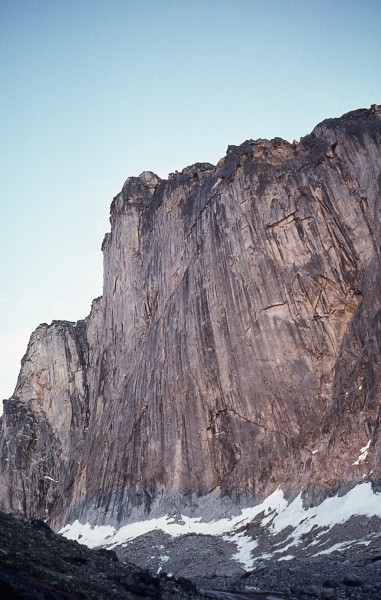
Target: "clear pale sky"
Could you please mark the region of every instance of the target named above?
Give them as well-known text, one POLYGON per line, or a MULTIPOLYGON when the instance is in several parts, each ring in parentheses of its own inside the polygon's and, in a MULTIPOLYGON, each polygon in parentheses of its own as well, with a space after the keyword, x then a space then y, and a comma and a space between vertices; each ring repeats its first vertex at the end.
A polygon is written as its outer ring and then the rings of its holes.
POLYGON ((238 144, 247 139, 282 137, 291 141, 308 133, 321 120, 381 101, 381 0, 1 0, 0 5, 0 170, 0 399, 10 397, 15 386, 20 362, 31 333, 38 324, 56 319, 77 320, 88 315, 92 299, 102 294, 102 257, 100 248, 104 233, 108 230, 109 205, 127 177, 150 169, 163 177, 197 161, 217 162, 225 153, 228 144, 238 144))

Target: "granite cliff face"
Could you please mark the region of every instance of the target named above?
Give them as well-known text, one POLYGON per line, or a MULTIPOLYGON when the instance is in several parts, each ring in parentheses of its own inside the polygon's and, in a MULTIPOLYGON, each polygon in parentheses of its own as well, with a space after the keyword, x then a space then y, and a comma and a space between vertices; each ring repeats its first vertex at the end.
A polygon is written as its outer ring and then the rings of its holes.
POLYGON ((212 515, 238 504, 253 503, 279 486, 291 494, 303 489, 307 502, 365 479, 380 479, 381 309, 380 277, 381 219, 381 107, 375 106, 320 123, 311 134, 292 144, 280 139, 251 141, 230 148, 217 165, 198 163, 164 180, 149 172, 128 179, 111 205, 111 231, 104 239, 104 295, 94 302, 88 318, 75 324, 63 321, 40 325, 31 337, 13 397, 4 402, 0 443, 0 509, 48 520, 56 528, 76 518, 94 523, 120 524, 137 516, 178 511, 212 515))

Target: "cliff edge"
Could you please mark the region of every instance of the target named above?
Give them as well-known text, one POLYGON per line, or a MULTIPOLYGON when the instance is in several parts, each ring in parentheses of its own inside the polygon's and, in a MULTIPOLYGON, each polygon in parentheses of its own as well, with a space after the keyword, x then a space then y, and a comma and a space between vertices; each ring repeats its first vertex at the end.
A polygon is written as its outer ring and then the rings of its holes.
POLYGON ((100 524, 121 524, 142 516, 165 514, 178 511, 208 517, 257 501, 280 486, 291 496, 304 490, 305 502, 313 503, 329 494, 363 481, 380 482, 381 286, 381 106, 374 105, 319 124, 311 134, 292 144, 281 139, 250 141, 230 148, 216 166, 200 162, 162 180, 150 171, 128 179, 111 205, 111 232, 104 238, 104 291, 84 321, 43 324, 32 334, 13 396, 5 401, 0 434, 0 509, 45 521, 57 528, 74 519, 100 524))

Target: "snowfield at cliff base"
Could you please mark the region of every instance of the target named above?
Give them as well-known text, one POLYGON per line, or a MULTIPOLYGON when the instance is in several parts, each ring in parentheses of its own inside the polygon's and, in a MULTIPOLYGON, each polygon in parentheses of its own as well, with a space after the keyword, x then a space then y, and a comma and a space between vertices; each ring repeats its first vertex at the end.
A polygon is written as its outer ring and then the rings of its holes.
MULTIPOLYGON (((282 554, 286 550, 290 551, 290 555, 277 557, 283 560, 293 558, 292 551, 300 542, 301 538, 313 528, 331 528, 335 525, 344 523, 356 515, 369 517, 376 516, 381 517, 381 494, 373 492, 370 481, 356 486, 345 495, 328 498, 317 506, 304 509, 301 493, 289 504, 284 497, 283 491, 279 488, 260 504, 254 507, 243 509, 240 515, 202 523, 201 518, 194 518, 182 515, 181 522, 168 516, 129 524, 119 529, 109 526, 92 526, 88 523, 83 525, 77 521, 61 529, 60 533, 69 539, 75 540, 90 547, 105 547, 109 549, 123 545, 127 545, 128 541, 152 531, 159 530, 175 537, 191 533, 217 536, 237 544, 237 552, 233 557, 247 570, 251 569, 256 559, 252 559, 251 552, 259 543, 243 533, 241 528, 248 524, 258 515, 264 511, 264 516, 260 523, 261 527, 267 527, 270 534, 275 535, 292 526, 289 545, 282 547, 282 554)), ((349 545, 352 542, 342 542, 320 552, 317 550, 316 555, 329 553, 349 545)), ((261 555, 262 559, 277 558, 275 550, 273 554, 261 555)), ((317 532, 313 545, 318 544, 319 533, 317 532)), ((363 544, 370 543, 364 540, 363 544)))

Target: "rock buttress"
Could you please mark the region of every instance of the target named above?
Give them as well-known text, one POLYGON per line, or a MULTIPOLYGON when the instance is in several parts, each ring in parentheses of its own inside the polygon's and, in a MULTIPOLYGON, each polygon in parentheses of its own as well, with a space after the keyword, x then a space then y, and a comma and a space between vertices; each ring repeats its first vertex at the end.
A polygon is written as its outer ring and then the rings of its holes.
POLYGON ((76 518, 99 523, 121 523, 138 516, 179 510, 206 514, 209 498, 213 511, 252 501, 280 485, 291 493, 306 488, 315 497, 368 477, 379 478, 380 334, 380 272, 381 116, 378 106, 325 121, 294 145, 280 139, 252 141, 230 147, 217 166, 200 162, 164 180, 149 172, 128 179, 111 206, 111 231, 104 240, 104 293, 85 322, 40 327, 32 337, 13 398, 6 403, 2 426, 2 508, 48 518, 55 526, 76 518), (371 439, 366 460, 352 464, 371 439), (38 335, 44 340, 42 349, 34 349, 38 335))

